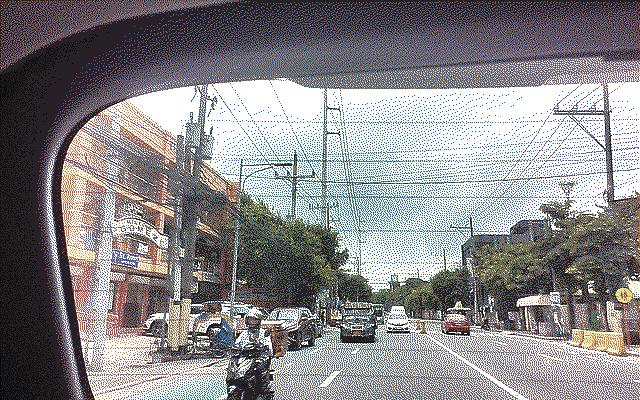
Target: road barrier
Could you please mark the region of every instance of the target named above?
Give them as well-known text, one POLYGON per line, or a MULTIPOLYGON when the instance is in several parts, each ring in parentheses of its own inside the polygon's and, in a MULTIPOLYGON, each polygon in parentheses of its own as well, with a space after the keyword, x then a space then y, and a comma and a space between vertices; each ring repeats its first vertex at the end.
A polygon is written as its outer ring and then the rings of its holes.
POLYGON ((584 339, 584 335, 585 331, 583 330, 577 329, 573 329, 572 332, 572 340, 568 343, 573 346, 580 347, 584 339))
POLYGON ((608 332, 596 332, 596 346, 595 350, 603 352, 607 352, 606 351, 608 347, 608 332))
POLYGON ((594 331, 585 331, 584 334, 584 338, 581 347, 586 349, 590 349, 592 350, 596 348, 596 332, 594 331))
POLYGON ((624 337, 622 333, 610 333, 607 335, 608 339, 608 345, 606 350, 608 354, 622 356, 626 355, 626 348, 624 342, 624 337))

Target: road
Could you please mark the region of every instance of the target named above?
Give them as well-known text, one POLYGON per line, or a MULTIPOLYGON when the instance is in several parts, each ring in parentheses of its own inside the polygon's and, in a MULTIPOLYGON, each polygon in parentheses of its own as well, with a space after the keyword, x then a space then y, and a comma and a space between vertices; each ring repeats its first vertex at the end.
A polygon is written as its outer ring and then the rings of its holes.
MULTIPOLYGON (((574 348, 563 343, 497 333, 472 331, 471 336, 443 335, 433 323, 426 334, 389 334, 379 327, 376 343, 340 343, 337 330, 326 329, 324 337, 317 340, 316 346, 289 352, 285 357, 275 359, 272 366, 276 370, 274 384, 277 399, 511 399, 636 399, 640 397, 640 359, 633 357, 618 358, 602 353, 574 348)), ((159 399, 225 399, 224 363, 218 363, 140 385, 112 395, 108 398, 159 399)))

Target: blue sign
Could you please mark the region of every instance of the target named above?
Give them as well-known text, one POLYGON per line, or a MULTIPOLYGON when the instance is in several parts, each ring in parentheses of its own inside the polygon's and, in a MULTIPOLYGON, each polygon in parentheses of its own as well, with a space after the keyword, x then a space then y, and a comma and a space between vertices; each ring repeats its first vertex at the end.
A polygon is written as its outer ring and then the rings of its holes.
POLYGON ((134 254, 121 251, 117 249, 112 249, 112 263, 123 266, 133 268, 137 268, 139 259, 137 254, 134 254))

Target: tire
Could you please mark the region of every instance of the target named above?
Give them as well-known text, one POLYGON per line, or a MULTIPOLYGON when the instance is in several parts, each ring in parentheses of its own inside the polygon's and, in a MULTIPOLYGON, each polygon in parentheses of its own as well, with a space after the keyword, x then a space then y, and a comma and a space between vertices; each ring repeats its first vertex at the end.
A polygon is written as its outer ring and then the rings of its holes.
POLYGON ((167 326, 165 325, 167 324, 162 321, 155 321, 151 324, 150 331, 153 337, 161 337, 166 334, 167 326))
POLYGON ((374 343, 375 341, 375 335, 373 335, 369 338, 369 342, 371 343, 374 343))
POLYGON ((311 335, 308 341, 308 346, 311 347, 315 346, 315 331, 314 333, 312 330, 311 335))
POLYGON ((292 344, 292 345, 291 349, 295 350, 299 350, 301 348, 302 344, 302 337, 299 331, 295 336, 295 338, 292 344))

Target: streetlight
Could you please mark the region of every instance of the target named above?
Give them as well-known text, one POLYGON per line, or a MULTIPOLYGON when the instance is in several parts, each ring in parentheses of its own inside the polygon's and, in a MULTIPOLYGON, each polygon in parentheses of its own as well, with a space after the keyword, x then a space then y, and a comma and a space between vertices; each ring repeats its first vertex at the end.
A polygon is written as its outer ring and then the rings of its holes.
MULTIPOLYGON (((238 249, 239 250, 239 207, 238 208, 238 214, 235 221, 234 248, 232 278, 232 285, 230 299, 231 307, 230 312, 233 317, 233 313, 236 293, 237 279, 238 249)), ((283 167, 292 166, 292 163, 271 163, 243 164, 243 160, 241 158, 238 183, 239 188, 237 196, 238 196, 238 207, 240 204, 240 196, 243 190, 243 179, 242 177, 243 167, 257 167, 262 166, 266 167, 254 171, 245 177, 245 180, 256 173, 275 167, 283 167)))

